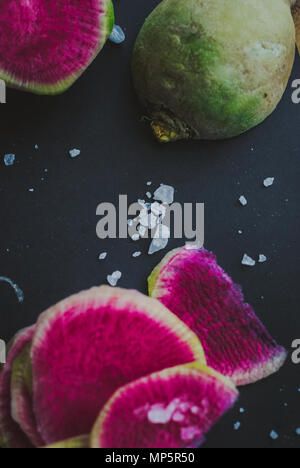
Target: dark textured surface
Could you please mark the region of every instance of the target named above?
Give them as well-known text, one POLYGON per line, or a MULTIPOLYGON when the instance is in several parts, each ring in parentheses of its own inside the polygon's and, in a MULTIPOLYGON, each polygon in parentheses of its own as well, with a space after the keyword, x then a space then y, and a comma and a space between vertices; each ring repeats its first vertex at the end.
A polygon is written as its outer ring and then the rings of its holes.
MULTIPOLYGON (((127 42, 120 47, 109 44, 88 71, 70 91, 59 97, 40 97, 9 90, 6 105, 1 105, 0 220, 0 274, 13 278, 25 292, 24 304, 18 304, 13 290, 6 284, 0 282, 0 337, 7 340, 21 327, 31 324, 44 309, 72 293, 105 281, 106 275, 118 269, 124 273, 119 285, 146 291, 146 277, 166 252, 150 257, 146 255, 148 242, 133 243, 128 240, 114 240, 100 241, 96 236, 96 206, 103 201, 116 203, 120 194, 128 194, 130 203, 145 196, 147 180, 152 180, 155 187, 163 182, 175 186, 177 202, 206 202, 206 247, 217 254, 219 262, 244 288, 245 295, 276 339, 290 350, 292 341, 300 337, 299 292, 300 255, 298 243, 299 235, 299 207, 300 105, 292 104, 290 84, 278 109, 263 125, 236 139, 222 142, 195 142, 158 146, 147 127, 138 120, 143 112, 139 107, 131 85, 130 60, 133 43, 144 18, 158 2, 151 0, 142 5, 138 0, 116 4, 117 22, 126 27, 127 42), (241 266, 241 258, 245 252, 253 256, 263 252, 269 259, 266 264, 248 270, 241 266), (12 167, 4 167, 2 155, 12 152, 16 154, 16 164, 12 167), (276 178, 274 186, 268 189, 262 188, 262 182, 268 175, 276 178), (74 161, 68 155, 68 149, 81 148, 82 155, 74 161), (236 200, 244 194, 250 202, 246 208, 240 207, 236 200), (101 263, 96 259, 101 251, 109 252, 108 258, 101 263), (143 250, 143 256, 137 259, 130 258, 135 250, 143 250), (243 235, 236 234, 239 229, 243 230, 243 235)), ((206 447, 300 447, 300 437, 294 432, 300 425, 299 403, 300 365, 292 365, 291 358, 280 374, 260 383, 242 390, 240 402, 235 410, 228 414, 208 436, 206 447), (273 428, 280 438, 274 442, 268 435, 273 428), (242 424, 238 432, 233 431, 233 424, 239 420, 242 424), (240 406, 247 411, 242 415, 238 414, 240 406)), ((291 79, 300 78, 300 61, 298 56, 291 79)), ((171 241, 170 248, 181 244, 177 241, 171 241)))

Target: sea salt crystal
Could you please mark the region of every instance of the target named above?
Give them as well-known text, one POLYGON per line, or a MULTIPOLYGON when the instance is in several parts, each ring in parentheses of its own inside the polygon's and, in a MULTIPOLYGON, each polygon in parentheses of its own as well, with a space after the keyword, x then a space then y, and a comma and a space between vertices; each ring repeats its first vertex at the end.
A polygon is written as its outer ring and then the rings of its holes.
POLYGON ((107 252, 104 252, 99 255, 99 260, 103 260, 106 259, 107 256, 107 252))
POLYGON ((115 271, 112 275, 108 275, 107 278, 108 283, 112 286, 115 287, 120 279, 121 279, 122 275, 123 274, 119 271, 115 271))
POLYGON ((261 254, 259 256, 259 263, 265 263, 267 261, 267 257, 265 255, 261 254))
POLYGON ((245 196, 241 196, 239 199, 239 201, 242 206, 246 206, 248 203, 247 198, 246 200, 245 196))
POLYGON ((34 188, 30 188, 29 191, 30 192, 34 192, 34 188))
POLYGON ((296 431, 296 433, 299 437, 300 435, 300 428, 297 428, 296 431))
POLYGON ((152 198, 152 194, 149 192, 147 192, 146 195, 150 200, 152 198))
POLYGON ((4 157, 4 162, 5 166, 10 166, 14 165, 15 159, 15 154, 6 154, 4 157))
POLYGON ((142 253, 139 251, 135 252, 132 254, 132 257, 136 258, 140 256, 141 256, 142 253))
POLYGON ((267 188, 273 185, 275 180, 275 178, 271 177, 267 178, 266 178, 263 183, 266 188, 267 188))
POLYGON ((242 235, 243 233, 242 229, 241 231, 240 229, 238 232, 239 235, 242 235))
POLYGON ((168 244, 168 239, 161 239, 157 238, 159 239, 153 239, 150 246, 148 253, 150 255, 151 255, 157 252, 166 248, 168 244))
POLYGON ((175 192, 174 187, 162 184, 161 185, 155 192, 154 195, 154 200, 169 204, 169 205, 173 203, 174 199, 174 194, 175 192))
POLYGON ((255 260, 250 257, 246 254, 245 253, 242 261, 242 263, 243 265, 252 267, 256 265, 256 264, 255 260))
POLYGON ((120 26, 116 25, 114 25, 113 30, 109 38, 110 40, 116 44, 120 44, 124 42, 126 38, 125 34, 123 30, 120 26))
POLYGON ((70 156, 71 158, 75 158, 79 156, 81 153, 82 152, 78 149, 73 149, 69 151, 70 156))
POLYGON ((39 146, 36 144, 34 148, 37 150, 39 149, 39 146))
POLYGON ((137 234, 133 234, 131 238, 133 241, 138 241, 140 238, 139 234, 135 233, 137 234))
POLYGON ((240 422, 236 422, 234 425, 234 430, 237 431, 240 429, 241 425, 241 423, 240 422))
POLYGON ((202 436, 202 432, 200 431, 199 427, 195 426, 189 426, 191 427, 181 428, 181 439, 186 442, 194 440, 194 439, 202 436))
POLYGON ((242 414, 245 413, 245 409, 244 408, 240 408, 239 412, 242 414))
POLYGON ((169 410, 169 409, 164 407, 164 405, 160 404, 156 404, 152 406, 148 412, 148 421, 154 424, 165 424, 169 422, 171 418, 172 414, 169 410))
POLYGON ((183 422, 185 418, 184 413, 183 415, 180 411, 176 411, 173 415, 172 417, 172 421, 175 422, 183 422))
POLYGON ((152 181, 148 181, 147 184, 147 186, 151 186, 152 185, 152 181))
POLYGON ((190 410, 192 414, 196 415, 199 414, 200 410, 201 409, 197 406, 192 406, 190 410))
POLYGON ((280 437, 279 436, 276 431, 272 430, 270 433, 270 435, 271 439, 276 440, 280 437))

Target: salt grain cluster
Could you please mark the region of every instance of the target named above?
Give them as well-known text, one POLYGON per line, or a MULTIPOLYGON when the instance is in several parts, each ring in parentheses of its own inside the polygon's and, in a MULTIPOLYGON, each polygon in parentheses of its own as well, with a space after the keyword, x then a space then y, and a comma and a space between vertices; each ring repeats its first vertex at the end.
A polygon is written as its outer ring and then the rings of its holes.
MULTIPOLYGON (((173 203, 175 190, 172 186, 162 184, 155 192, 153 196, 154 202, 147 202, 143 199, 139 199, 138 202, 141 207, 140 213, 137 218, 128 220, 128 225, 131 227, 136 226, 137 232, 131 234, 131 238, 133 241, 137 241, 149 234, 150 230, 152 237, 152 241, 148 253, 151 255, 167 247, 170 236, 170 228, 162 223, 166 215, 168 206, 173 203)), ((152 194, 148 191, 146 195, 149 200, 152 198, 152 194)), ((152 184, 150 181, 146 183, 148 186, 152 184)))

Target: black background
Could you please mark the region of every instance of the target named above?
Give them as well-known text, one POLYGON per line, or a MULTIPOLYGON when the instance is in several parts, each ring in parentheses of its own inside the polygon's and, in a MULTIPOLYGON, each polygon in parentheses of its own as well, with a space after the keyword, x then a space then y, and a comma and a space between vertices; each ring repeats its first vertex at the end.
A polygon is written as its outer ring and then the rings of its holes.
MULTIPOLYGON (((13 278, 25 292, 24 304, 18 304, 14 291, 6 284, 0 282, 0 337, 7 340, 21 327, 31 324, 44 309, 74 292, 105 282, 107 275, 118 269, 124 273, 119 286, 146 290, 146 277, 166 252, 151 257, 147 255, 148 241, 112 240, 102 241, 96 238, 96 206, 105 201, 117 204, 119 194, 128 194, 130 203, 145 197, 148 179, 153 181, 152 189, 163 183, 175 186, 177 202, 206 202, 206 246, 217 254, 220 263, 244 288, 245 295, 276 338, 291 351, 292 340, 300 338, 299 237, 299 212, 300 106, 293 104, 291 82, 278 109, 263 125, 236 139, 219 142, 184 142, 163 146, 156 143, 147 127, 140 119, 143 113, 138 104, 131 84, 130 59, 135 38, 145 17, 159 1, 132 0, 116 4, 117 22, 126 29, 127 39, 123 46, 108 44, 83 77, 64 95, 56 97, 41 97, 9 90, 6 105, 1 105, 0 161, 0 274, 13 278), (240 266, 244 252, 254 257, 263 252, 268 258, 268 262, 251 269, 240 266), (5 167, 3 161, 4 153, 16 153, 16 164, 12 167, 5 167), (275 185, 267 190, 261 184, 268 175, 276 178, 275 185), (80 148, 81 156, 73 160, 67 155, 71 148, 80 148), (237 202, 240 195, 245 195, 250 203, 243 209, 237 202), (98 254, 104 251, 110 253, 105 261, 99 263, 98 254), (130 256, 136 249, 144 252, 140 258, 134 259, 130 256), (237 233, 241 228, 243 235, 237 233)), ((300 438, 295 431, 300 425, 300 367, 293 364, 289 361, 278 375, 252 386, 242 389, 240 403, 217 426, 208 436, 205 447, 300 447, 300 438), (278 431, 279 439, 274 442, 269 435, 271 430, 278 431), (234 431, 233 424, 238 421, 242 423, 239 431, 234 431), (245 408, 246 412, 240 416, 239 407, 245 408)), ((291 79, 300 78, 298 55, 291 79)), ((179 246, 180 242, 171 240, 170 247, 179 246)))

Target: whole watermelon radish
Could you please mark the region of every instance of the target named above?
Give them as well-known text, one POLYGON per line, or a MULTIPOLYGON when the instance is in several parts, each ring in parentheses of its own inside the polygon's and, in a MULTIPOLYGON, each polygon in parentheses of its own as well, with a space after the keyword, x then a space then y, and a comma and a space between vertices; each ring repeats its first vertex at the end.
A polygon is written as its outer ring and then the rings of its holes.
POLYGON ((273 112, 285 91, 294 61, 295 47, 295 28, 291 11, 292 0, 164 0, 152 13, 146 21, 137 39, 133 59, 133 75, 136 90, 149 115, 155 135, 161 143, 184 139, 220 139, 234 137, 257 125, 273 112))

